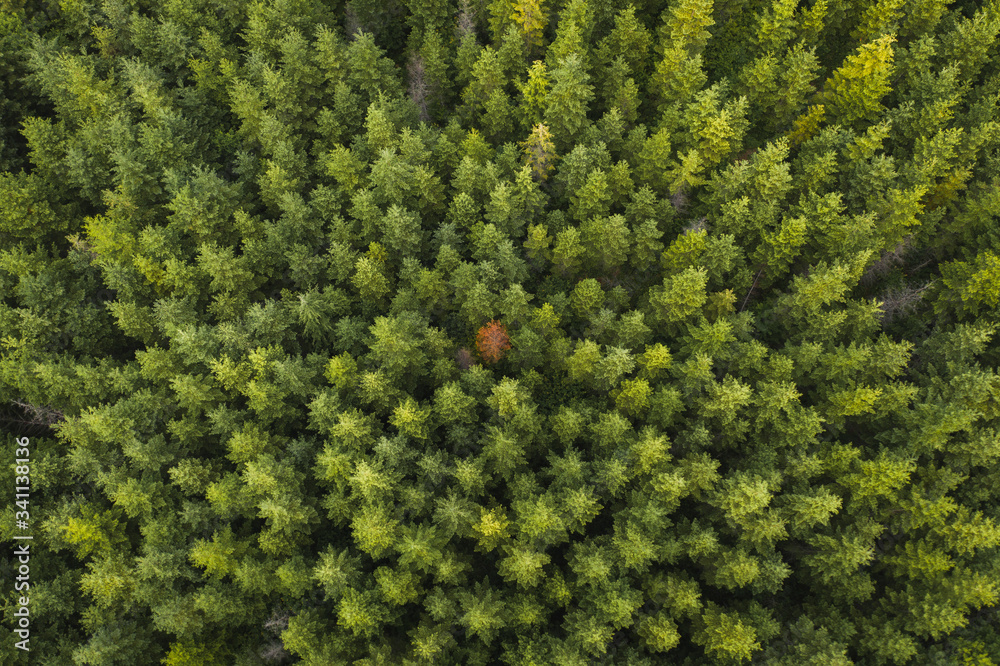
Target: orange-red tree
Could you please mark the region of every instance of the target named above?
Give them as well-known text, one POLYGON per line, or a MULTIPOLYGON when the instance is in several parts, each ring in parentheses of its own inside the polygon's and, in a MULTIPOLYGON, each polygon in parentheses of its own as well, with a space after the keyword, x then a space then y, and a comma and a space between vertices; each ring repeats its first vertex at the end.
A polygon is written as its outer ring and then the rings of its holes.
POLYGON ((490 363, 495 363, 503 357, 505 351, 511 348, 506 327, 500 321, 492 320, 478 330, 476 337, 477 350, 481 358, 490 363))

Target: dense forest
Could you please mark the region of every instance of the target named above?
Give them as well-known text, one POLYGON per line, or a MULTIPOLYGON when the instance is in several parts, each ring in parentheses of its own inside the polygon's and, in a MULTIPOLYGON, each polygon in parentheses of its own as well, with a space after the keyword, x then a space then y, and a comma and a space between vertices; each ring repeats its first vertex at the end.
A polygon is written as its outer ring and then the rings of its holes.
POLYGON ((0 427, 4 432, 2 662, 55 666, 472 665, 985 665, 1000 662, 1000 0, 0 0, 0 427), (30 533, 30 589, 15 592, 19 550, 30 533), (30 506, 17 489, 30 476, 30 506))

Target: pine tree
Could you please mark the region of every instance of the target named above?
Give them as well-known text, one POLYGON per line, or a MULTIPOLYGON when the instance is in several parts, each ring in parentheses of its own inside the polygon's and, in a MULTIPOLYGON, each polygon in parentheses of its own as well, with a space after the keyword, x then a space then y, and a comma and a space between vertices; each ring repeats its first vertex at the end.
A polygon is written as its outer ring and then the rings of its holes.
POLYGON ((858 121, 870 119, 882 110, 881 100, 891 91, 890 78, 892 71, 893 52, 891 44, 897 41, 893 35, 883 35, 872 41, 861 45, 856 54, 849 56, 845 64, 834 72, 833 76, 826 80, 822 97, 824 106, 836 120, 850 126, 858 121))
POLYGON ((590 76, 585 72, 580 56, 573 54, 560 61, 551 74, 553 83, 552 88, 546 98, 546 107, 543 115, 547 127, 550 128, 558 145, 567 146, 574 135, 586 127, 588 120, 589 103, 593 100, 593 86, 589 84, 590 76))
MULTIPOLYGON (((501 0, 318 3, 287 0, 234 6, 65 2, 51 11, 13 0, 0 13, 0 196, 0 365, 0 423, 18 432, 15 486, 31 486, 32 545, 31 645, 47 663, 470 663, 945 663, 988 659, 997 589, 997 355, 996 36, 996 6, 922 0, 681 3, 501 0)), ((0 530, 8 541, 22 531, 10 520, 0 530)))
POLYGON ((557 157, 551 133, 546 125, 539 123, 533 128, 530 136, 521 144, 524 148, 524 152, 527 157, 527 161, 536 180, 545 180, 554 167, 553 162, 557 157))
POLYGON ((529 52, 541 48, 544 44, 544 32, 548 22, 548 15, 540 0, 519 0, 514 7, 514 20, 524 40, 529 52))

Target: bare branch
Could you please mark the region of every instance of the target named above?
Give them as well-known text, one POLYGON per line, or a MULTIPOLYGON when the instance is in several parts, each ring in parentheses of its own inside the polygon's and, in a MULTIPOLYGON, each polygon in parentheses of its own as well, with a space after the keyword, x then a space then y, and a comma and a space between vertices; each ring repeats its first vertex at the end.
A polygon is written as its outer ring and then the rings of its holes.
POLYGON ((271 643, 260 652, 260 658, 266 662, 276 663, 280 664, 289 660, 291 656, 280 641, 276 641, 271 643))
POLYGON ((764 271, 764 266, 759 271, 746 295, 746 296, 741 306, 740 311, 741 312, 743 311, 746 305, 751 294, 756 286, 758 281, 760 277, 764 271))
POLYGON ((908 286, 886 291, 880 298, 883 313, 882 322, 883 327, 888 324, 901 313, 912 312, 923 298, 924 292, 930 288, 937 280, 932 280, 920 287, 908 286))
POLYGON ((671 203, 678 214, 683 213, 687 206, 688 199, 686 193, 686 189, 682 187, 673 194, 670 199, 671 203))
POLYGON ((414 54, 411 58, 407 68, 409 77, 409 92, 411 99, 420 111, 420 120, 426 122, 430 120, 428 112, 428 104, 427 100, 429 92, 429 88, 425 76, 425 70, 423 60, 419 54, 414 54))
POLYGON ((345 30, 349 40, 353 41, 361 31, 361 26, 357 15, 351 3, 348 3, 345 8, 345 30))
POLYGON ((475 361, 471 353, 471 351, 463 347, 459 349, 456 355, 456 362, 462 370, 468 370, 473 365, 475 365, 475 361))
POLYGON ((62 411, 47 407, 35 406, 23 401, 17 400, 12 402, 32 417, 30 422, 34 425, 42 425, 50 427, 64 420, 64 415, 62 411))
POLYGON ((707 231, 707 216, 704 216, 692 222, 682 230, 685 234, 694 232, 707 231))
POLYGON ((471 34, 475 37, 475 20, 476 16, 475 11, 469 4, 468 0, 462 0, 460 7, 460 11, 458 19, 458 25, 459 39, 461 40, 467 35, 471 34))
POLYGON ((905 237, 894 249, 884 251, 881 257, 867 267, 860 280, 861 284, 866 287, 873 285, 878 279, 886 274, 895 266, 902 264, 905 256, 913 247, 913 235, 905 237))

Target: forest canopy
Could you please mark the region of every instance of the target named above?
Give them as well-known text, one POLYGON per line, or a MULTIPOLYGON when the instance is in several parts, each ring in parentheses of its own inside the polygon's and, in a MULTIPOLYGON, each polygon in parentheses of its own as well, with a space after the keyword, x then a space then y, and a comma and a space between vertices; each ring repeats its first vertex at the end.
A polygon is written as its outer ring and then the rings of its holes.
MULTIPOLYGON (((15 438, 31 440, 31 593, 4 588, 3 662, 108 666, 421 665, 756 664, 776 666, 1000 664, 1000 1, 930 0, 0 0, 0 421, 7 453, 0 541, 15 549, 15 438), (32 655, 15 648, 18 597, 30 595, 32 655)), ((0 564, 12 582, 15 557, 0 564)))

